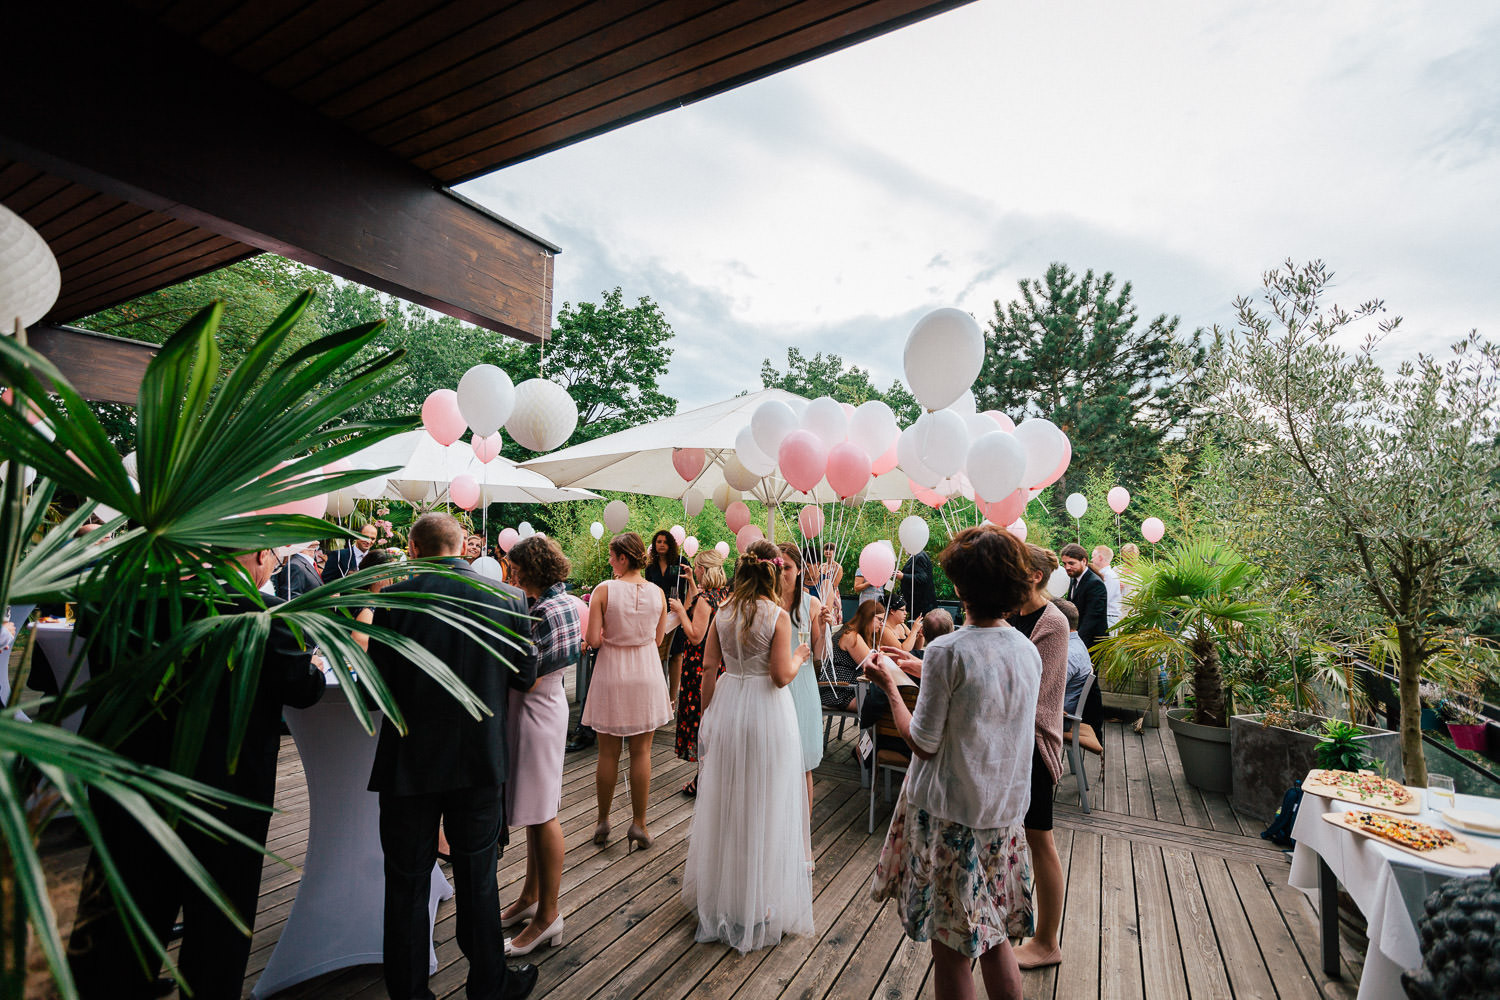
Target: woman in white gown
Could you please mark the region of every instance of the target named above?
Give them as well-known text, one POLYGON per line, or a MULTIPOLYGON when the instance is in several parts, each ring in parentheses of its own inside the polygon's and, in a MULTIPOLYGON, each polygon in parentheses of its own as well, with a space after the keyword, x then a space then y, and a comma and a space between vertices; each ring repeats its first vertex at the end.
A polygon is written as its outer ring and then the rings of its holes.
POLYGON ((809 818, 795 708, 787 686, 811 652, 805 644, 792 651, 790 618, 776 603, 781 553, 767 541, 753 543, 735 570, 733 598, 717 616, 706 644, 702 682, 703 712, 699 736, 700 777, 682 893, 683 902, 698 913, 697 941, 720 940, 743 953, 778 943, 782 935, 813 932, 810 870, 806 860, 809 818))

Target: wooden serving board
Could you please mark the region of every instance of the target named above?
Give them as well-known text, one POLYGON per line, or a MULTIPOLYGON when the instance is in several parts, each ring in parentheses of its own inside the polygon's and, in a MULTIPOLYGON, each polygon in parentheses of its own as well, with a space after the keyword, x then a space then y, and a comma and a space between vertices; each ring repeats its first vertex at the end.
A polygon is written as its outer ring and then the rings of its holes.
POLYGON ((1367 808, 1372 808, 1400 814, 1417 815, 1422 811, 1420 792, 1413 792, 1411 801, 1403 804, 1397 804, 1387 795, 1376 795, 1366 799, 1347 789, 1331 784, 1325 784, 1320 780, 1324 772, 1320 769, 1314 769, 1309 771, 1303 782, 1303 791, 1321 796, 1340 800, 1367 808))
POLYGON ((1345 822, 1346 812, 1330 812, 1323 815, 1324 820, 1347 831, 1434 863, 1459 868, 1487 869, 1500 863, 1500 849, 1475 842, 1460 834, 1454 833, 1459 846, 1448 846, 1429 851, 1419 851, 1387 839, 1345 822))

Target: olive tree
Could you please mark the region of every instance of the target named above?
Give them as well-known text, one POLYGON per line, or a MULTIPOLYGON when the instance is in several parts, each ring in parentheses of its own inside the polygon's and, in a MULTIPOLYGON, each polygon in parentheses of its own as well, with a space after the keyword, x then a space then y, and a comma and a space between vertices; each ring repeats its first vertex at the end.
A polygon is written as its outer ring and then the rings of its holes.
POLYGON ((1369 301, 1350 311, 1323 302, 1333 276, 1321 261, 1298 267, 1291 262, 1265 274, 1261 301, 1239 298, 1233 329, 1217 329, 1201 388, 1227 442, 1225 469, 1262 508, 1240 523, 1257 526, 1261 544, 1289 549, 1291 568, 1313 584, 1327 618, 1367 634, 1394 634, 1405 780, 1424 785, 1426 773, 1421 744, 1419 686, 1425 666, 1445 647, 1445 626, 1476 620, 1464 582, 1496 565, 1500 539, 1500 447, 1500 346, 1470 332, 1443 358, 1422 352, 1388 370, 1377 351, 1401 318, 1386 315, 1383 302, 1369 301))

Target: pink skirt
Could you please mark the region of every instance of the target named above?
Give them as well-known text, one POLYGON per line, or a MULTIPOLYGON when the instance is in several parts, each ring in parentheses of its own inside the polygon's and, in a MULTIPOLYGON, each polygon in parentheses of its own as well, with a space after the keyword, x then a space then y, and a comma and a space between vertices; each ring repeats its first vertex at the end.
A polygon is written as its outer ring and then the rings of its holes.
POLYGON ((672 716, 667 687, 656 645, 616 646, 607 643, 598 651, 581 722, 599 733, 623 737, 649 732, 665 724, 672 716))
POLYGON ((543 676, 537 688, 527 692, 509 691, 506 730, 509 764, 506 788, 506 822, 513 827, 539 825, 557 817, 560 805, 563 767, 569 711, 563 680, 563 671, 559 670, 543 676))

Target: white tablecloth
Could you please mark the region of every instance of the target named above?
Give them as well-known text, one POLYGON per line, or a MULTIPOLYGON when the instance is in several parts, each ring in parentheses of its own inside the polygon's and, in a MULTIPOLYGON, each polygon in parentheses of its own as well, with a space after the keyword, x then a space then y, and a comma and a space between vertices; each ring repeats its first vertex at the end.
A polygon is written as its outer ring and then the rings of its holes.
MULTIPOLYGON (((1420 942, 1415 923, 1426 897, 1448 879, 1483 874, 1484 869, 1461 869, 1431 863, 1408 853, 1324 822, 1323 813, 1361 808, 1353 804, 1304 792, 1293 833, 1296 843, 1288 884, 1305 892, 1318 904, 1318 859, 1323 858, 1367 920, 1369 943, 1358 993, 1358 1000, 1406 1000, 1400 981, 1400 972, 1421 966, 1420 942)), ((1500 816, 1500 800, 1459 794, 1458 808, 1483 810, 1500 816)), ((1436 811, 1425 810, 1416 819, 1447 829, 1436 811)), ((1425 804, 1425 789, 1410 789, 1425 804)), ((1488 843, 1493 839, 1474 836, 1476 840, 1488 843)))
MULTIPOLYGON (((72 683, 74 687, 80 687, 89 681, 91 675, 87 657, 80 657, 83 641, 74 642, 74 626, 66 622, 40 622, 35 627, 35 642, 53 677, 57 690, 61 691, 73 669, 75 661, 80 661, 77 675, 72 683)), ((78 732, 84 713, 81 709, 62 720, 61 726, 74 733, 78 732)), ((40 665, 37 657, 33 657, 32 669, 36 670, 40 665)))
MULTIPOLYGON (((331 685, 322 701, 308 709, 286 709, 285 716, 303 763, 309 794, 309 832, 302 876, 290 913, 274 951, 253 990, 254 998, 264 998, 302 981, 343 967, 382 963, 384 886, 383 859, 378 830, 378 795, 366 790, 375 753, 376 737, 365 734, 336 685, 331 685)), ((453 889, 435 864, 429 906, 430 921, 434 919, 439 900, 453 897, 453 889)), ((429 971, 437 971, 436 955, 429 947, 429 971)))

